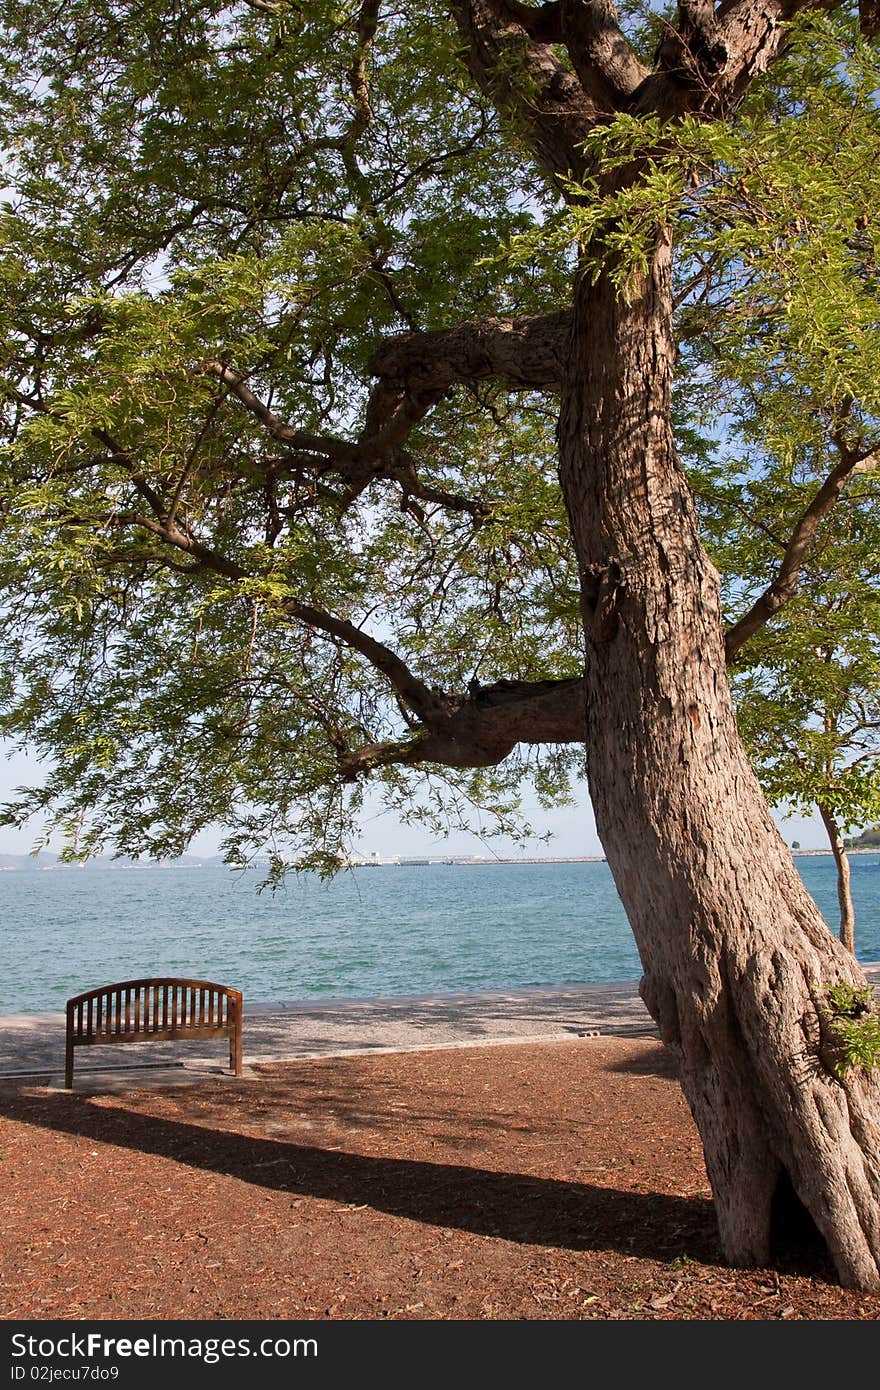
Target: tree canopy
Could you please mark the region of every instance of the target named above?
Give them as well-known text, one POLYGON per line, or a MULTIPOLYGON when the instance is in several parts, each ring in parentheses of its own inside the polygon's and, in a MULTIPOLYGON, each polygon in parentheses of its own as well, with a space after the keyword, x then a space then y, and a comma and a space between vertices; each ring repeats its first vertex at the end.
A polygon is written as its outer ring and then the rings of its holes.
MULTIPOLYGON (((552 271, 503 271, 496 255, 507 238, 537 224, 552 200, 465 81, 453 28, 440 12, 376 25, 378 6, 285 8, 76 6, 47 19, 29 6, 6 7, 4 117, 9 132, 3 285, 8 464, 4 477, 5 733, 28 737, 53 763, 47 786, 26 807, 48 809, 84 849, 109 835, 122 850, 172 853, 201 825, 235 816, 242 848, 288 838, 305 862, 333 862, 358 791, 339 779, 348 759, 408 733, 434 685, 455 692, 480 679, 552 679, 577 673, 576 600, 545 409, 480 383, 435 410, 430 429, 406 431, 406 451, 365 423, 371 355, 394 329, 430 330, 462 316, 550 309, 561 283, 552 271)), ((460 796, 492 803, 519 773, 461 775, 460 796)), ((410 793, 405 772, 383 773, 398 802, 410 793)), ((554 781, 553 757, 535 771, 554 781)))
MULTIPOLYGON (((466 78, 456 31, 439 4, 402 19, 373 4, 73 5, 49 14, 27 4, 5 4, 2 107, 5 129, 2 297, 6 460, 2 493, 3 730, 47 758, 46 784, 19 797, 11 816, 36 813, 79 853, 107 843, 126 853, 174 854, 205 824, 224 823, 233 858, 262 849, 323 870, 340 861, 356 822, 364 771, 402 813, 513 831, 523 778, 547 801, 566 796, 580 733, 552 703, 581 668, 577 581, 556 475, 553 401, 573 244, 615 204, 623 276, 638 262, 640 237, 662 209, 679 224, 680 432, 709 524, 736 516, 742 543, 724 568, 733 624, 779 587, 785 552, 826 474, 873 450, 880 331, 866 149, 877 149, 876 62, 845 20, 812 20, 786 62, 724 128, 684 121, 648 183, 610 199, 563 198, 466 78), (393 371, 394 333, 426 334, 421 375, 396 403, 382 371, 393 371), (484 359, 462 364, 453 326, 477 317, 497 327, 484 359), (532 326, 526 349, 507 328, 513 314, 532 326), (507 350, 506 382, 492 359, 507 350)), ((654 139, 651 119, 619 117, 597 133, 606 166, 654 139)), ((646 52, 663 22, 652 12, 631 22, 646 52)), ((865 507, 877 500, 864 472, 865 507)))

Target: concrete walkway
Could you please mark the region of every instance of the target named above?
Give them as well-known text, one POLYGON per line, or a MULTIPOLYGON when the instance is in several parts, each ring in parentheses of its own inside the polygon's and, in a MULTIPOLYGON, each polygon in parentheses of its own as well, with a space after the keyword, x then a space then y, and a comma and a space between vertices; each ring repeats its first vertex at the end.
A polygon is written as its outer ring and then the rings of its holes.
MULTIPOLYGON (((565 1040, 596 1034, 638 1037, 657 1036, 655 1027, 638 995, 636 981, 595 986, 412 998, 399 997, 361 1001, 334 1001, 246 1005, 244 1009, 244 1072, 248 1076, 254 1063, 372 1052, 565 1040)), ((222 1041, 167 1043, 77 1049, 74 1087, 77 1091, 117 1089, 154 1084, 187 1083, 228 1074, 226 1044, 222 1041)), ((0 1081, 28 1081, 36 1085, 63 1086, 65 1017, 62 1013, 0 1016, 0 1081)), ((862 966, 871 983, 880 991, 880 965, 862 966)))
MULTIPOLYGON (((654 1026, 637 993, 636 982, 589 987, 427 997, 398 997, 360 1001, 332 1001, 245 1005, 243 1034, 245 1075, 253 1063, 355 1053, 567 1039, 600 1031, 637 1036, 654 1034, 654 1026)), ((223 1041, 165 1043, 77 1049, 74 1086, 79 1090, 99 1079, 102 1087, 115 1078, 127 1086, 190 1080, 226 1073, 227 1046, 223 1041)), ((0 1016, 0 1079, 31 1079, 37 1084, 63 1085, 65 1015, 58 1013, 0 1016)))

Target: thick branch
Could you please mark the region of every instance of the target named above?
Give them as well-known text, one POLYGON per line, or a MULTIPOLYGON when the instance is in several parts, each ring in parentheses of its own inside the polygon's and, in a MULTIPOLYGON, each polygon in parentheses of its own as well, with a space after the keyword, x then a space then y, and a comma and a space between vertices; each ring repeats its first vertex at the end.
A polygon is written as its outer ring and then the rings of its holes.
POLYGON ((447 712, 431 718, 412 738, 395 742, 367 744, 350 752, 342 759, 341 773, 349 781, 382 765, 435 763, 458 768, 495 766, 508 756, 517 743, 580 743, 585 738, 585 710, 583 680, 579 679, 540 682, 502 682, 479 689, 455 703, 448 697, 447 712))
MULTIPOLYGON (((534 683, 502 681, 472 693, 470 698, 446 696, 442 707, 413 738, 394 743, 370 744, 351 752, 343 762, 343 775, 352 778, 375 767, 395 763, 438 763, 458 767, 494 766, 509 754, 517 743, 577 743, 585 739, 585 711, 583 681, 574 679, 534 683)), ((731 664, 744 643, 794 596, 805 555, 822 520, 828 515, 850 478, 875 466, 874 454, 856 454, 839 436, 836 441, 842 461, 832 470, 800 518, 785 549, 778 575, 745 616, 726 633, 726 663, 731 664)))
POLYGON ((564 311, 542 315, 487 319, 463 324, 445 331, 405 333, 386 342, 369 364, 369 371, 379 379, 370 396, 360 438, 353 442, 307 433, 279 419, 232 367, 214 360, 203 365, 201 370, 216 377, 273 438, 289 447, 290 453, 270 466, 275 477, 285 465, 298 471, 335 472, 350 485, 355 496, 375 477, 399 482, 405 497, 471 513, 477 520, 485 516, 485 505, 422 483, 413 459, 402 449, 412 429, 453 385, 493 379, 514 390, 558 390, 568 339, 571 314, 564 311))
MULTIPOLYGON (((581 146, 602 113, 575 74, 571 73, 550 45, 533 37, 530 31, 537 22, 522 11, 532 8, 496 0, 453 0, 451 10, 467 48, 468 67, 478 86, 527 141, 536 156, 551 177, 568 174, 581 175, 585 169, 581 146)), ((548 12, 548 24, 556 11, 548 12)))
POLYGON ((866 38, 873 38, 880 34, 880 3, 876 0, 859 0, 859 17, 861 34, 866 38))
POLYGON ((368 57, 374 41, 378 24, 379 0, 364 0, 359 14, 357 27, 358 41, 355 57, 348 75, 355 111, 355 118, 349 133, 349 140, 354 143, 373 118, 368 81, 368 57))
POLYGON ((557 44, 562 42, 562 30, 561 17, 563 6, 563 0, 552 0, 539 6, 534 6, 519 0, 505 0, 504 8, 520 23, 530 37, 544 44, 557 44))
POLYGON ((766 71, 787 45, 785 22, 804 10, 834 8, 839 0, 757 0, 726 0, 716 7, 710 0, 680 0, 678 28, 669 25, 656 53, 658 68, 634 94, 630 109, 643 114, 655 113, 666 119, 696 111, 708 116, 721 116, 740 102, 753 78, 766 71))
MULTIPOLYGON (((534 7, 515 0, 454 0, 451 9, 467 46, 469 68, 479 87, 522 134, 551 177, 580 176, 586 171, 582 146, 591 129, 619 109, 671 120, 690 112, 721 117, 741 100, 754 77, 767 70, 786 45, 785 22, 802 10, 832 8, 841 0, 724 0, 717 6, 710 0, 680 0, 677 25, 668 24, 655 56, 656 70, 646 70, 622 33, 612 0, 559 0, 559 4, 534 7), (553 47, 564 43, 576 72, 571 73, 553 47)), ((862 0, 862 27, 867 33, 877 26, 880 0, 862 0)))
POLYGON ((609 111, 621 109, 634 92, 649 75, 649 71, 638 58, 620 27, 616 9, 611 0, 562 0, 561 35, 585 90, 600 108, 609 111))
POLYGON ((283 422, 251 391, 244 378, 229 366, 213 360, 203 365, 202 370, 217 377, 274 438, 300 452, 325 457, 351 477, 354 464, 401 446, 412 428, 454 385, 493 379, 513 390, 559 390, 572 316, 568 310, 545 314, 469 321, 447 330, 403 333, 388 340, 371 359, 367 370, 380 380, 368 404, 364 428, 357 442, 349 443, 330 436, 315 436, 283 422))
POLYGON ((389 391, 402 390, 413 400, 438 399, 454 385, 492 379, 514 390, 528 389, 558 391, 572 323, 569 309, 542 315, 487 319, 464 323, 446 331, 405 333, 387 341, 369 362, 370 373, 382 379, 389 391))

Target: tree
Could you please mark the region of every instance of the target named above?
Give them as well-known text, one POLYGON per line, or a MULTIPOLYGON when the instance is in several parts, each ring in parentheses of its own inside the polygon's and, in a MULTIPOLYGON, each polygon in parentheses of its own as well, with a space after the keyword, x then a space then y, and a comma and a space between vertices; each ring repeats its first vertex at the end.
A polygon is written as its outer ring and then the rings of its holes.
MULTIPOLYGON (((844 508, 832 508, 812 533, 781 615, 760 627, 740 651, 730 674, 739 727, 769 803, 809 812, 818 808, 836 864, 841 942, 854 951, 855 916, 844 836, 855 826, 866 825, 880 810, 880 743, 880 652, 879 647, 880 547, 874 458, 865 450, 866 459, 847 480, 844 508)), ((714 559, 725 576, 731 632, 744 605, 744 591, 769 592, 792 533, 809 512, 815 480, 835 470, 833 440, 823 439, 819 459, 810 457, 816 434, 815 418, 806 440, 797 409, 788 413, 786 442, 800 438, 800 456, 810 482, 776 465, 773 492, 767 490, 768 470, 754 471, 754 454, 749 455, 746 484, 713 491, 705 528, 714 559)), ((749 412, 738 432, 758 439, 767 432, 768 419, 749 412)), ((804 405, 786 393, 787 406, 804 405)))
POLYGON ((820 601, 798 604, 797 614, 790 614, 784 633, 759 644, 753 655, 754 667, 741 672, 737 693, 739 727, 752 754, 761 784, 773 805, 783 802, 806 811, 818 808, 836 864, 841 940, 850 952, 855 950, 855 915, 844 836, 856 825, 863 825, 880 811, 877 731, 880 726, 880 672, 877 665, 876 622, 865 624, 866 610, 846 582, 838 593, 829 585, 820 601))
MULTIPOLYGON (((52 761, 43 786, 23 793, 9 814, 50 813, 83 852, 108 839, 123 851, 173 853, 202 823, 226 816, 232 855, 278 835, 313 867, 337 863, 367 774, 403 801, 423 768, 449 779, 440 809, 468 800, 503 814, 524 773, 551 797, 584 749, 599 834, 644 961, 643 998, 680 1063, 681 1082, 702 1137, 724 1251, 734 1264, 770 1259, 778 1192, 790 1186, 823 1235, 844 1284, 880 1288, 880 1087, 868 1054, 843 1047, 863 1014, 876 1023, 860 970, 825 926, 773 824, 737 730, 725 665, 784 603, 806 521, 797 521, 778 573, 725 638, 718 575, 702 543, 695 496, 680 462, 673 418, 675 232, 700 213, 699 187, 756 140, 795 142, 822 90, 834 92, 840 164, 870 168, 878 117, 865 93, 872 56, 845 28, 815 27, 825 59, 805 96, 786 57, 798 0, 681 3, 675 14, 621 20, 606 0, 459 0, 404 16, 371 0, 353 5, 76 3, 51 13, 5 0, 3 107, 10 138, 3 292, 7 460, 3 499, 4 731, 28 739, 52 761)), ((748 173, 741 177, 746 229, 759 246, 746 279, 746 318, 789 325, 793 349, 826 361, 830 408, 839 415, 843 377, 867 381, 878 339, 876 288, 844 243, 873 237, 853 179, 812 228, 829 272, 866 315, 857 332, 823 294, 823 345, 810 337, 805 282, 784 270, 802 233, 751 219, 748 173)), ((712 252, 690 289, 678 285, 682 341, 708 333, 699 316, 719 298, 712 252)), ((809 517, 853 475, 875 406, 858 403, 859 431, 842 426, 840 470, 814 490, 809 517)), ((815 192, 828 168, 805 150, 799 170, 815 192)))

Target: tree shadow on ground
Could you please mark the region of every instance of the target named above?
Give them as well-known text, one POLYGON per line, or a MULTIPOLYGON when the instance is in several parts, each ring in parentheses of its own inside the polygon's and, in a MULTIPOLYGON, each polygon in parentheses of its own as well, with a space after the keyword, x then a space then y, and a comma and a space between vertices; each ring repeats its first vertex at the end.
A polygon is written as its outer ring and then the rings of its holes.
POLYGON ((642 1054, 622 1060, 606 1063, 606 1069, 611 1072, 634 1076, 652 1076, 678 1082, 679 1072, 675 1057, 669 1050, 658 1045, 658 1047, 642 1054))
MULTIPOLYGON (((574 1250, 615 1250, 626 1255, 661 1261, 681 1257, 717 1264, 722 1262, 711 1201, 700 1197, 679 1197, 656 1192, 635 1192, 471 1166, 363 1154, 276 1140, 180 1122, 93 1102, 82 1096, 54 1093, 41 1094, 8 1087, 0 1091, 0 1113, 9 1119, 172 1160, 272 1190, 373 1209, 397 1217, 529 1245, 574 1250)), ((137 1201, 137 1173, 132 1173, 132 1201, 137 1201)))

